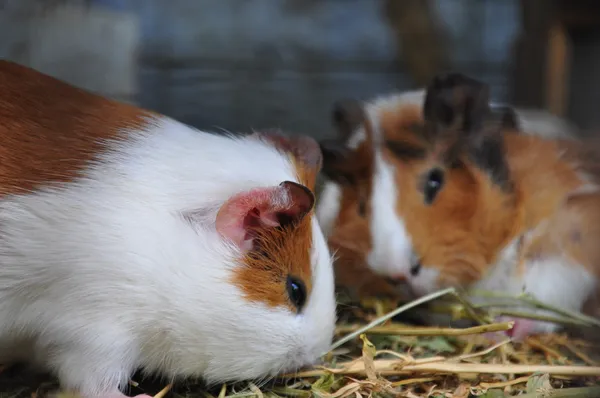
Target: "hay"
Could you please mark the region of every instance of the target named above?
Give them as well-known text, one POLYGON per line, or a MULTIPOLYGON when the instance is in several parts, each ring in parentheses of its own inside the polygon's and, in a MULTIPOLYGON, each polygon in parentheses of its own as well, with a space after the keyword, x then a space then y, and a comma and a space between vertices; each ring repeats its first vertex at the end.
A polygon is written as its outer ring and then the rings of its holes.
MULTIPOLYGON (((382 314, 385 302, 373 302, 370 307, 346 307, 350 316, 342 317, 336 332, 339 338, 324 357, 324 364, 292 374, 281 375, 276 382, 260 389, 262 398, 280 396, 337 398, 356 397, 406 397, 463 398, 475 396, 488 398, 518 395, 524 397, 600 397, 600 348, 587 341, 571 337, 564 333, 534 336, 521 343, 516 343, 507 338, 497 343, 482 335, 486 333, 510 330, 513 322, 489 323, 493 317, 507 311, 489 304, 475 305, 453 289, 446 289, 382 314), (443 296, 446 304, 455 299, 446 309, 454 318, 467 317, 478 321, 481 325, 465 328, 417 327, 400 323, 390 319, 410 309, 443 296)), ((521 316, 536 319, 551 319, 568 324, 598 328, 598 321, 578 313, 570 313, 545 305, 528 296, 510 297, 484 292, 474 292, 489 298, 504 299, 503 305, 526 307, 554 312, 553 316, 519 312, 521 316)), ((229 390, 226 386, 221 392, 222 397, 260 396, 249 389, 238 386, 229 390)))
MULTIPOLYGON (((389 311, 385 308, 396 304, 377 300, 366 301, 357 307, 341 302, 340 321, 336 330, 336 340, 320 365, 291 374, 284 374, 266 383, 247 382, 210 388, 190 382, 170 384, 158 382, 154 385, 132 383, 136 388, 130 395, 155 392, 155 398, 182 397, 196 398, 255 397, 312 397, 335 398, 358 397, 404 397, 461 398, 474 397, 493 398, 510 396, 531 397, 600 397, 600 346, 593 342, 562 333, 530 337, 525 342, 516 343, 507 338, 497 341, 487 338, 482 334, 510 330, 512 322, 490 323, 491 317, 502 311, 492 305, 474 305, 453 289, 446 289, 389 311), (480 325, 462 328, 446 327, 419 327, 399 322, 395 317, 417 307, 419 312, 445 312, 455 319, 468 318, 477 320, 480 325), (443 302, 438 303, 432 300, 442 298, 443 302)), ((600 337, 597 319, 552 308, 525 296, 513 297, 500 297, 481 291, 484 296, 494 298, 518 302, 520 309, 524 305, 553 312, 563 323, 586 326, 600 337)), ((39 390, 26 392, 22 387, 9 394, 0 385, 0 397, 43 397, 39 390)), ((528 317, 541 318, 538 314, 520 314, 528 317)))

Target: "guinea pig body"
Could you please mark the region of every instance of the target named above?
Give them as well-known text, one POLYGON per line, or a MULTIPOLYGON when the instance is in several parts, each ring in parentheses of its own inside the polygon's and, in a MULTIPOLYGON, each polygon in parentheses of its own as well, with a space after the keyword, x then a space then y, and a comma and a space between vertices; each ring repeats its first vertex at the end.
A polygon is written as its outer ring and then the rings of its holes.
MULTIPOLYGON (((534 134, 524 134, 503 124, 500 115, 494 115, 489 106, 487 86, 461 75, 451 74, 434 79, 428 91, 423 111, 426 122, 422 129, 413 131, 412 138, 389 139, 382 145, 390 159, 395 159, 395 180, 400 194, 395 211, 403 222, 404 232, 409 238, 411 249, 406 255, 402 276, 416 294, 422 295, 447 286, 492 290, 515 295, 524 292, 545 303, 564 310, 580 311, 596 291, 600 257, 597 242, 600 237, 600 175, 598 171, 598 154, 594 146, 577 140, 541 137, 534 134)), ((548 322, 518 320, 512 334, 517 340, 533 333, 555 331, 559 325, 548 322)))
POLYGON ((167 117, 103 99, 21 66, 3 61, 0 65, 0 140, 0 339, 3 358, 15 359, 21 352, 57 374, 64 388, 77 390, 85 397, 118 397, 135 368, 171 377, 202 377, 209 383, 266 377, 312 363, 327 349, 333 335, 335 316, 333 276, 328 248, 312 211, 315 178, 320 166, 320 153, 313 140, 258 133, 240 138, 200 132, 167 117))
MULTIPOLYGON (((412 243, 397 209, 401 191, 396 177, 397 171, 396 158, 384 144, 388 141, 411 143, 415 139, 414 134, 424 123, 422 110, 426 92, 425 88, 374 99, 365 103, 358 103, 351 101, 337 103, 334 112, 334 121, 339 137, 337 143, 323 143, 325 156, 324 173, 327 179, 318 202, 317 215, 326 236, 338 246, 343 245, 362 248, 358 254, 363 258, 371 271, 386 278, 403 279, 413 265, 412 252, 412 243), (367 136, 364 125, 366 119, 372 124, 372 137, 367 136), (349 235, 348 230, 353 230, 355 234, 349 235)), ((576 128, 565 121, 542 111, 519 109, 515 111, 505 105, 492 103, 493 109, 509 118, 504 122, 525 133, 546 138, 558 138, 571 139, 576 137, 576 128)), ((404 145, 395 145, 394 151, 408 157, 419 156, 418 151, 410 153, 414 146, 404 145)), ((336 265, 336 276, 345 272, 344 264, 336 265)), ((354 278, 344 277, 348 281, 354 278)))

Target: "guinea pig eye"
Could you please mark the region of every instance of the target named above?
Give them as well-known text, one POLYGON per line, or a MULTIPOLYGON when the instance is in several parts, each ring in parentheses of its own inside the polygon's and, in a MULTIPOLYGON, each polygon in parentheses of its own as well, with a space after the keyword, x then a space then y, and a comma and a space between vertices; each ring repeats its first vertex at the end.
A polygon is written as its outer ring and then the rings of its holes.
POLYGON ((444 183, 444 173, 441 169, 437 169, 437 168, 430 171, 427 176, 425 180, 424 189, 424 199, 426 204, 431 204, 434 200, 444 183))
POLYGON ((286 284, 286 289, 290 300, 299 311, 302 309, 306 301, 306 289, 305 285, 302 281, 297 278, 292 276, 288 276, 286 284))
POLYGON ((421 269, 421 261, 416 254, 417 253, 413 253, 411 257, 411 267, 409 271, 410 271, 411 276, 416 277, 419 273, 421 269))
POLYGON ((410 273, 413 277, 418 275, 421 269, 421 264, 420 262, 416 262, 416 263, 412 265, 410 269, 410 273))

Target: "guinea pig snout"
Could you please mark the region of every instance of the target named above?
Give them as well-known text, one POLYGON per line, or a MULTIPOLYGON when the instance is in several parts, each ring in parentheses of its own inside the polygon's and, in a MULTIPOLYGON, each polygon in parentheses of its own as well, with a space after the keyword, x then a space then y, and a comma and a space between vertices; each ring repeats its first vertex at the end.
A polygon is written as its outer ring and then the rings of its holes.
POLYGON ((384 279, 397 290, 403 294, 411 296, 416 295, 413 289, 414 288, 415 278, 419 276, 422 267, 420 257, 415 252, 411 250, 408 256, 404 256, 402 260, 391 264, 387 269, 389 271, 381 274, 384 279))
POLYGON ((374 271, 395 284, 402 283, 408 283, 413 278, 419 275, 421 268, 421 263, 420 258, 410 246, 403 245, 397 246, 388 245, 384 250, 371 252, 368 259, 369 266, 374 271))

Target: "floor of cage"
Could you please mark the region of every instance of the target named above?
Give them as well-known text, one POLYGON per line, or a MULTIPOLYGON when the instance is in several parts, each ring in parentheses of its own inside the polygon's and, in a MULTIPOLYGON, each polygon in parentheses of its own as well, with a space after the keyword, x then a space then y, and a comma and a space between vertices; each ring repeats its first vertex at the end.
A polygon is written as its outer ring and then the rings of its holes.
MULTIPOLYGON (((597 328, 585 328, 573 327, 556 334, 533 336, 519 344, 503 338, 490 340, 487 335, 471 331, 479 326, 424 326, 422 321, 424 309, 417 308, 375 327, 335 349, 326 356, 322 367, 316 367, 260 383, 245 382, 208 388, 200 382, 180 381, 170 385, 168 381, 135 375, 127 395, 146 394, 159 397, 308 397, 312 396, 334 398, 357 397, 408 397, 458 398, 477 397, 492 398, 518 395, 524 397, 600 397, 600 334, 597 328)), ((58 387, 56 381, 47 375, 36 373, 24 366, 10 366, 0 371, 0 398, 43 397, 54 395, 58 387)), ((336 339, 360 328, 389 310, 382 301, 375 300, 361 305, 354 303, 341 303, 336 339)))

